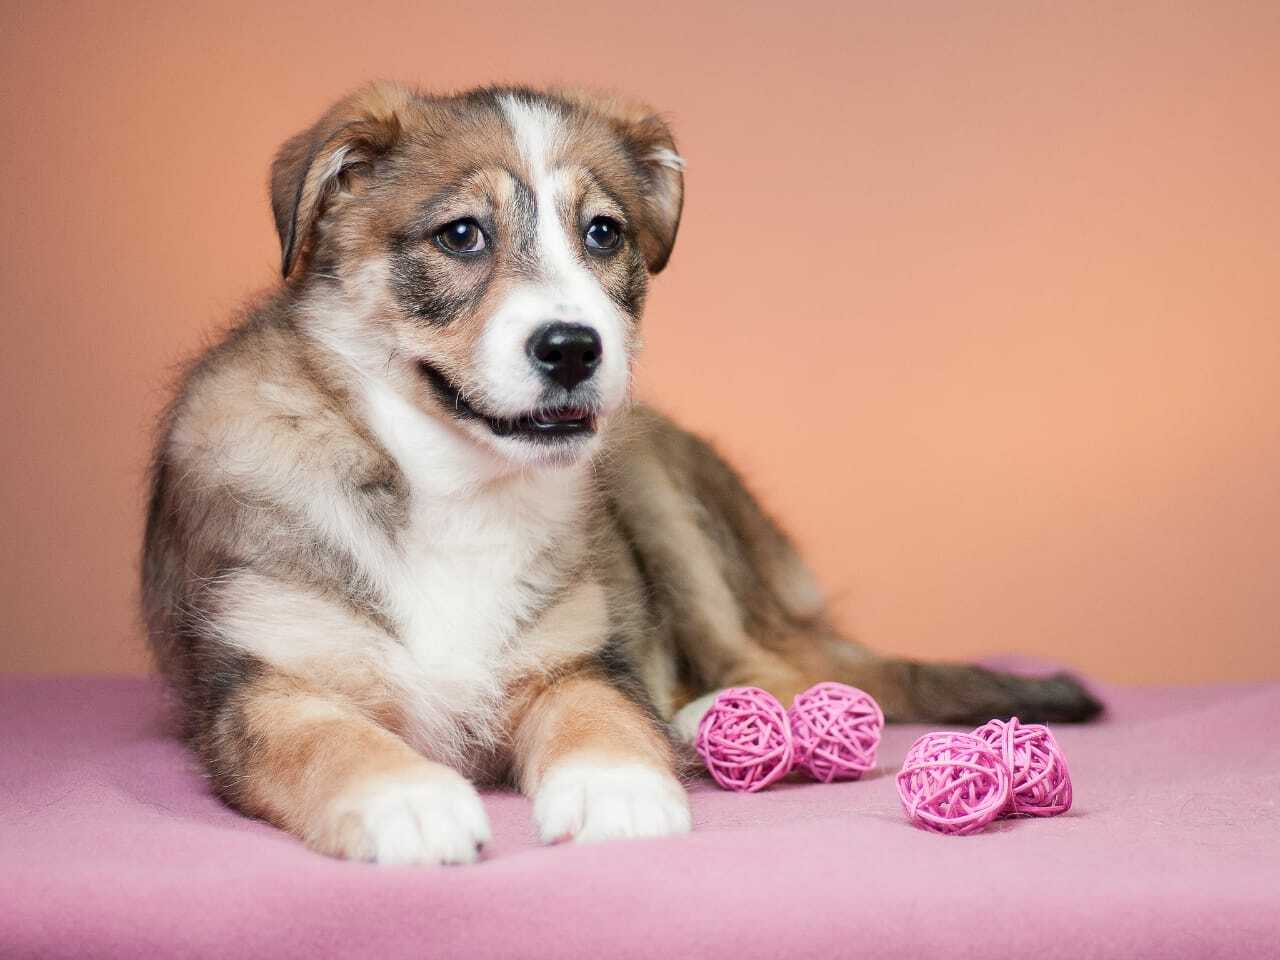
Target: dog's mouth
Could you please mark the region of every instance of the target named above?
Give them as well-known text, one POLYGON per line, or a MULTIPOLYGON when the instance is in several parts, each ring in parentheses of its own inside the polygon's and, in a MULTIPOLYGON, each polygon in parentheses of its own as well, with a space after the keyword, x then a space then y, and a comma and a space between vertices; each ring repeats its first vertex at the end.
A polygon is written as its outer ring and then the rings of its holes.
POLYGON ((513 419, 504 418, 482 417, 492 432, 497 436, 516 437, 538 440, 551 440, 595 433, 596 427, 596 416, 582 407, 566 406, 542 410, 513 419))
POLYGON ((419 367, 439 400, 458 417, 478 420, 484 423, 496 437, 524 439, 539 442, 552 442, 593 435, 597 428, 597 418, 594 411, 582 405, 560 405, 540 408, 518 417, 498 417, 487 415, 468 402, 457 387, 442 373, 426 362, 420 362, 419 367))

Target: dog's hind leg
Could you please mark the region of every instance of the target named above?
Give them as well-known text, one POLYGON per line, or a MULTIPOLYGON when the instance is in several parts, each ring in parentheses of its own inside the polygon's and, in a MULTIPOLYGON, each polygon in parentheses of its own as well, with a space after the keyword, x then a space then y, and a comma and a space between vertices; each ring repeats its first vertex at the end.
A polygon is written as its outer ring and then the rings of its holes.
POLYGON ((1094 718, 1102 705, 1072 676, 1025 677, 965 664, 928 663, 880 656, 833 630, 817 580, 785 534, 752 497, 735 473, 708 445, 648 410, 638 416, 625 471, 616 476, 614 490, 619 526, 648 584, 648 595, 671 636, 685 682, 679 695, 654 699, 676 707, 675 729, 686 737, 718 689, 734 686, 762 686, 788 706, 795 694, 816 683, 830 679, 862 688, 877 699, 891 721, 969 725, 1014 715, 1027 722, 1078 722, 1094 718))

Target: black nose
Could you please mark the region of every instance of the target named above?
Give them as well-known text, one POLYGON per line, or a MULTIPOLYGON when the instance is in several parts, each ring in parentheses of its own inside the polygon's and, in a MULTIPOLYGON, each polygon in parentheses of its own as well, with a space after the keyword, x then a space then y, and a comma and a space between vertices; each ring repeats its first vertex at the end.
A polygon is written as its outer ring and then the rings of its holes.
POLYGON ((596 331, 584 325, 560 323, 554 323, 536 330, 528 342, 527 350, 535 365, 551 379, 570 390, 591 376, 602 358, 602 343, 596 331))

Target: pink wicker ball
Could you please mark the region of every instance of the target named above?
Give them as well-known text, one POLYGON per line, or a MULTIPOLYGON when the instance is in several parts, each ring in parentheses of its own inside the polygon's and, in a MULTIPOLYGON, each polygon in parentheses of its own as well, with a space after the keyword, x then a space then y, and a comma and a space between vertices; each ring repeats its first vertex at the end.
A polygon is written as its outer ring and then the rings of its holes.
POLYGON ((908 752, 902 769, 897 778, 897 788, 908 818, 916 826, 942 834, 965 835, 981 831, 1004 811, 1010 797, 1010 778, 1004 762, 985 742, 970 733, 933 732, 918 738, 908 752))
POLYGON ((792 769, 793 745, 788 717, 780 702, 766 691, 753 687, 728 688, 718 695, 700 721, 694 744, 712 776, 722 788, 755 793, 784 776, 792 769))
POLYGON ((995 718, 974 731, 975 736, 989 745, 1004 762, 1011 780, 1011 794, 1003 815, 1053 816, 1068 811, 1072 803, 1072 786, 1064 754, 1048 728, 1038 724, 1022 724, 1014 716, 1008 723, 995 718))
POLYGON ((827 783, 837 780, 857 779, 875 766, 877 750, 885 722, 881 708, 872 697, 860 689, 836 682, 823 682, 796 696, 788 714, 795 743, 795 764, 814 780, 827 783))

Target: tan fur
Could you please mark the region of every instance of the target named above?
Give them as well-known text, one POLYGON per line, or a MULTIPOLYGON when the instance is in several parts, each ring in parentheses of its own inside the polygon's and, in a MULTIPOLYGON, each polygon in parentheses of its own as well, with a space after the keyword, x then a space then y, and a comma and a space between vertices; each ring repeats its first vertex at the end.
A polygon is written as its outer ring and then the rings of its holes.
POLYGON ((688 651, 697 669, 709 676, 727 676, 735 664, 752 654, 755 647, 743 624, 740 603, 719 571, 719 561, 713 545, 698 528, 695 512, 702 508, 674 484, 672 476, 658 459, 636 451, 628 460, 628 469, 618 477, 618 489, 635 523, 634 534, 664 571, 664 576, 685 586, 680 598, 688 601, 681 613, 688 630, 700 638, 688 651))
POLYGON ((244 742, 243 782, 236 798, 242 809, 295 833, 315 850, 335 855, 358 855, 349 824, 341 809, 342 794, 360 790, 368 780, 408 773, 427 778, 453 776, 447 769, 427 762, 399 738, 351 704, 302 680, 282 675, 270 675, 250 683, 241 696, 236 739, 244 742))
POLYGON ((527 793, 534 793, 549 770, 578 756, 620 763, 634 762, 674 771, 674 756, 668 740, 655 730, 641 707, 618 691, 597 669, 588 666, 522 691, 520 708, 513 720, 513 751, 516 781, 527 793))
POLYGON ((646 181, 642 199, 644 215, 648 228, 642 237, 642 249, 651 272, 660 272, 670 255, 683 202, 683 163, 676 153, 675 142, 665 124, 647 105, 634 99, 617 95, 603 95, 580 89, 560 89, 556 94, 579 108, 584 118, 603 118, 621 135, 636 146, 638 155, 644 162, 646 181))
POLYGON ((280 151, 272 170, 273 196, 277 222, 284 240, 284 273, 286 277, 294 276, 309 254, 315 226, 327 198, 347 172, 384 154, 401 134, 403 121, 412 109, 412 97, 404 88, 389 84, 376 84, 358 92, 335 106, 312 128, 287 142, 280 151))
POLYGON ((513 676, 521 677, 525 674, 556 673, 567 664, 578 661, 597 651, 601 636, 608 633, 610 618, 605 588, 597 580, 591 579, 570 585, 556 602, 547 608, 536 622, 527 630, 518 656, 512 659, 510 671, 513 676))
POLYGON ((184 377, 158 438, 143 564, 143 599, 152 647, 179 696, 184 731, 225 800, 290 831, 321 852, 389 862, 468 862, 488 837, 482 804, 469 783, 513 782, 530 794, 544 839, 656 835, 690 828, 666 722, 684 705, 726 685, 760 685, 785 700, 820 679, 854 683, 879 698, 890 719, 965 722, 1016 712, 1024 719, 1087 719, 1099 706, 1070 677, 1030 680, 970 667, 882 659, 832 629, 817 582, 780 528, 709 445, 627 396, 648 280, 669 258, 683 205, 683 165, 668 126, 649 109, 621 99, 498 88, 439 98, 381 84, 352 94, 283 146, 271 172, 272 206, 281 240, 283 281, 184 377), (559 395, 531 360, 537 324, 568 319, 608 326, 613 393, 559 395), (503 425, 537 421, 549 404, 590 409, 600 435, 577 447, 508 438, 503 425), (484 256, 458 257, 441 244, 440 230, 463 218, 483 226, 484 256), (589 223, 613 219, 620 245, 608 255, 588 249, 589 223))

